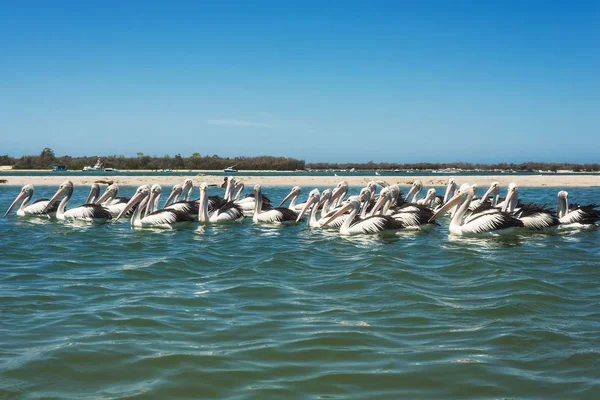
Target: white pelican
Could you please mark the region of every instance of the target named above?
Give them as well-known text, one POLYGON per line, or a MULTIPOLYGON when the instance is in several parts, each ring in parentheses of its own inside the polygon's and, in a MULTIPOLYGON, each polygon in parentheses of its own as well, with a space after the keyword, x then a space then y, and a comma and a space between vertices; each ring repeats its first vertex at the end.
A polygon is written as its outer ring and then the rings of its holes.
POLYGON ((404 229, 404 225, 400 222, 388 216, 377 215, 368 217, 362 220, 357 218, 358 213, 361 206, 361 201, 359 196, 350 196, 343 206, 332 215, 322 226, 326 226, 331 221, 344 214, 345 212, 350 211, 350 213, 343 222, 340 228, 340 235, 372 234, 394 232, 404 229))
POLYGON ((454 178, 449 178, 443 200, 442 205, 448 202, 454 195, 454 194, 458 187, 454 178))
POLYGON ((417 199, 423 188, 423 183, 419 180, 415 180, 412 184, 411 188, 406 196, 406 201, 408 202, 417 203, 417 199), (409 198, 413 195, 412 199, 409 198))
POLYGON ((227 201, 218 207, 210 211, 209 212, 208 199, 208 185, 204 182, 199 185, 200 190, 199 209, 199 222, 204 223, 212 223, 210 224, 218 223, 241 222, 245 217, 242 209, 232 201, 227 201))
POLYGON ((436 192, 435 188, 430 188, 427 192, 426 196, 422 199, 417 200, 417 204, 423 205, 427 207, 432 209, 442 204, 442 201, 436 196, 436 192))
POLYGON ((93 203, 98 204, 106 208, 111 214, 113 218, 119 215, 122 210, 130 199, 126 197, 117 197, 118 192, 119 188, 116 184, 110 184, 105 190, 104 194, 93 203))
MULTIPOLYGON (((402 223, 406 229, 421 230, 431 229, 436 224, 429 221, 434 215, 433 211, 423 204, 413 203, 405 203, 397 207, 390 208, 393 203, 393 194, 391 188, 385 188, 380 192, 380 196, 372 210, 371 215, 387 215, 402 223)), ((434 195, 435 191, 428 194, 430 196, 434 195)))
MULTIPOLYGON (((60 220, 75 221, 98 223, 103 223, 112 218, 110 212, 105 208, 97 204, 88 203, 65 211, 66 205, 72 196, 73 192, 73 183, 70 181, 65 181, 60 186, 55 195, 51 198, 44 211, 45 212, 62 197, 63 197, 58 206, 56 213, 56 218, 60 220)), ((93 187, 89 197, 87 201, 93 198, 92 194, 97 188, 93 187)))
POLYGON ((457 207, 450 223, 449 230, 451 234, 458 235, 504 234, 511 233, 524 226, 523 222, 515 218, 509 214, 493 208, 480 212, 467 215, 466 213, 474 194, 473 187, 467 184, 463 184, 452 199, 445 203, 436 213, 431 219, 433 221, 454 207, 457 207))
POLYGON ((173 203, 181 201, 182 189, 181 185, 177 184, 175 184, 172 189, 163 206, 163 208, 168 206, 173 203))
POLYGON ((245 186, 242 182, 238 182, 236 179, 234 191, 233 201, 237 201, 241 199, 240 198, 245 186))
POLYGON ((600 220, 600 210, 597 210, 595 204, 590 204, 583 206, 576 204, 569 204, 568 197, 568 192, 564 191, 558 192, 557 213, 559 218, 560 228, 573 229, 585 229, 596 228, 597 224, 600 220))
POLYGON ((119 220, 124 214, 136 205, 138 206, 133 213, 130 222, 132 227, 139 228, 149 228, 172 229, 179 227, 188 225, 195 220, 182 211, 162 209, 151 213, 142 218, 141 215, 146 203, 149 199, 150 191, 149 185, 143 185, 137 188, 135 195, 130 200, 120 214, 116 217, 115 221, 119 220))
POLYGON ((557 228, 559 224, 559 220, 557 216, 553 214, 550 210, 538 206, 534 204, 521 205, 517 208, 518 200, 518 187, 515 183, 511 183, 508 188, 508 192, 502 211, 508 212, 513 216, 523 222, 525 228, 531 230, 553 230, 557 228))
POLYGON ((12 203, 4 215, 5 218, 17 204, 21 202, 20 206, 16 214, 20 217, 33 217, 54 218, 58 207, 56 203, 45 212, 44 211, 50 199, 39 199, 30 205, 28 204, 33 195, 34 189, 33 185, 27 184, 21 190, 19 194, 12 203))
POLYGON ((333 220, 329 221, 327 225, 324 225, 336 212, 340 208, 331 210, 329 206, 323 205, 322 207, 321 218, 317 219, 316 216, 320 205, 329 201, 331 196, 331 189, 326 189, 323 193, 324 197, 321 196, 318 189, 313 189, 309 194, 309 198, 298 215, 295 222, 299 222, 310 208, 310 214, 306 225, 311 228, 326 228, 339 229, 348 215, 343 213, 333 220))
MULTIPOLYGON (((160 200, 162 193, 162 188, 160 184, 153 184, 150 189, 149 199, 146 204, 145 210, 143 212, 144 216, 158 210, 160 200)), ((176 192, 175 187, 170 194, 172 195, 176 192)), ((164 204, 167 205, 169 204, 164 204)))
POLYGON ((484 194, 477 202, 476 206, 478 206, 485 203, 489 200, 492 207, 494 207, 497 205, 499 198, 499 183, 497 182, 492 182, 489 188, 484 194), (490 197, 493 193, 493 196, 490 200, 490 197))
POLYGON ((333 190, 332 195, 331 202, 332 200, 332 207, 336 208, 337 207, 341 206, 348 192, 348 184, 346 181, 342 181, 337 184, 337 185, 335 189, 333 190))
POLYGON ((260 184, 256 184, 254 188, 255 193, 255 205, 253 219, 254 223, 283 224, 294 224, 298 215, 296 212, 287 208, 272 208, 266 211, 262 209, 262 190, 260 184))
POLYGON ((183 201, 189 201, 193 190, 193 183, 192 179, 188 179, 190 178, 184 180, 184 184, 182 186, 182 192, 181 196, 183 201))
POLYGON ((302 191, 302 188, 299 186, 294 186, 291 190, 289 194, 282 200, 278 207, 282 207, 288 200, 290 200, 290 204, 289 204, 288 208, 297 212, 299 212, 304 207, 304 203, 296 204, 296 202, 298 198, 302 191))

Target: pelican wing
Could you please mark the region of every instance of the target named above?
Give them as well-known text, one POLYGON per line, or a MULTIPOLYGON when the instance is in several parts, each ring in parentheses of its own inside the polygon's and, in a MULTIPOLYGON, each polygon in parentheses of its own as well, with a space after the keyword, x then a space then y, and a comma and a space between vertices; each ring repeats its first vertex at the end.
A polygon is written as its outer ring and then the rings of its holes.
POLYGON ((64 213, 66 219, 88 220, 97 219, 109 220, 113 218, 109 210, 99 205, 93 204, 85 204, 85 205, 74 208, 67 211, 64 213))
POLYGON ((55 213, 58 208, 58 202, 55 202, 45 213, 44 210, 48 203, 50 199, 38 199, 30 205, 28 205, 25 209, 26 214, 36 215, 40 215, 48 213, 55 213))
POLYGON ((385 230, 397 230, 405 228, 405 225, 401 222, 390 217, 386 216, 371 216, 356 223, 350 227, 350 230, 361 233, 372 234, 381 232, 385 230))
POLYGON ((518 227, 524 227, 523 222, 504 212, 497 210, 491 209, 479 213, 470 215, 466 218, 462 228, 464 233, 474 233, 476 234, 511 228, 518 227))
POLYGON ((164 209, 153 212, 142 219, 142 223, 146 225, 171 225, 176 223, 185 222, 193 222, 194 220, 188 213, 176 210, 166 210, 164 209))
POLYGON ((572 204, 569 208, 571 211, 566 215, 560 219, 560 224, 570 224, 574 223, 587 224, 593 224, 600 221, 600 210, 597 210, 595 204, 590 204, 585 206, 581 206, 577 204, 572 204))

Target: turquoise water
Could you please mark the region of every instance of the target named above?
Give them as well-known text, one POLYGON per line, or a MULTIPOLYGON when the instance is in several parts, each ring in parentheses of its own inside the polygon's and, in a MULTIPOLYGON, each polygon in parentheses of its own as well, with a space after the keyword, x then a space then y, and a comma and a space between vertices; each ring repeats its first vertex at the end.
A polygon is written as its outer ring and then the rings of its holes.
MULTIPOLYGON (((600 231, 545 235, 522 235, 506 238, 471 239, 448 237, 446 221, 430 233, 405 234, 395 238, 364 237, 342 238, 334 232, 310 230, 303 225, 281 228, 257 226, 247 219, 242 225, 188 229, 166 232, 132 231, 127 223, 81 226, 21 220, 13 215, 0 220, 0 398, 233 398, 238 399, 323 398, 327 399, 418 398, 481 398, 596 399, 600 390, 600 231)), ((557 188, 520 188, 522 199, 555 205, 557 188)), ((600 188, 571 188, 570 198, 583 203, 600 201, 600 188)), ((0 186, 0 209, 3 213, 21 188, 0 186)), ((290 188, 267 187, 262 190, 274 200, 281 199, 290 188)), ((52 195, 56 187, 36 187, 35 198, 52 195)), ((88 191, 76 189, 73 204, 81 204, 88 191)), ((123 195, 131 195, 136 188, 123 187, 123 195)))

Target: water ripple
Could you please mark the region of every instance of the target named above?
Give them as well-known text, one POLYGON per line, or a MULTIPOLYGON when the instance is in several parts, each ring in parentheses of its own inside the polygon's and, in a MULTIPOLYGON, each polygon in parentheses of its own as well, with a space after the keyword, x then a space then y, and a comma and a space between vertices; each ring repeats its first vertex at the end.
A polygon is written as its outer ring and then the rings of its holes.
MULTIPOLYGON (((255 225, 249 220, 235 226, 193 228, 167 232, 132 230, 125 222, 92 227, 29 221, 11 217, 0 219, 2 263, 0 270, 0 398, 60 398, 288 398, 359 399, 370 398, 594 398, 600 389, 599 304, 600 258, 599 231, 475 239, 447 236, 447 219, 435 230, 388 237, 341 237, 335 232, 310 229, 303 225, 280 228, 255 225)), ((553 189, 522 189, 535 198, 554 199, 553 189)), ((582 202, 600 199, 600 187, 578 192, 582 202)), ((0 187, 0 205, 10 204, 15 194, 12 188, 0 187)), ((287 188, 268 188, 270 197, 282 198, 287 188)), ((125 196, 136 188, 123 188, 125 196)))

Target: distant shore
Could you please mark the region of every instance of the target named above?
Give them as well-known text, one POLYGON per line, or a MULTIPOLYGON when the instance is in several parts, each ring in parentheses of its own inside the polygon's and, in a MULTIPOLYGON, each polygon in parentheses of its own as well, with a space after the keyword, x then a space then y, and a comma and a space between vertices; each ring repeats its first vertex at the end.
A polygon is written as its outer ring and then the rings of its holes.
MULTIPOLYGON (((70 180, 76 185, 89 185, 96 182, 103 184, 113 183, 122 186, 135 186, 158 183, 166 187, 182 183, 184 179, 191 178, 196 186, 204 181, 208 184, 222 184, 224 176, 200 175, 209 170, 200 172, 192 172, 184 176, 147 175, 143 176, 124 176, 119 174, 98 176, 70 176, 66 175, 54 176, 36 176, 0 175, 0 182, 3 186, 8 185, 21 186, 26 184, 56 186, 66 180, 70 180)), ((422 181, 424 186, 444 186, 449 177, 445 176, 311 176, 304 175, 284 176, 250 176, 239 174, 234 174, 236 179, 241 180, 248 188, 258 183, 264 186, 290 186, 299 185, 306 188, 335 186, 339 182, 344 180, 351 186, 364 186, 370 181, 383 179, 392 184, 396 183, 402 186, 407 186, 417 179, 422 181)), ((513 181, 522 187, 583 187, 600 186, 600 176, 584 174, 578 175, 523 175, 491 174, 489 175, 458 175, 454 177, 457 183, 477 184, 481 187, 489 186, 491 182, 496 181, 502 186, 506 186, 513 181)))

